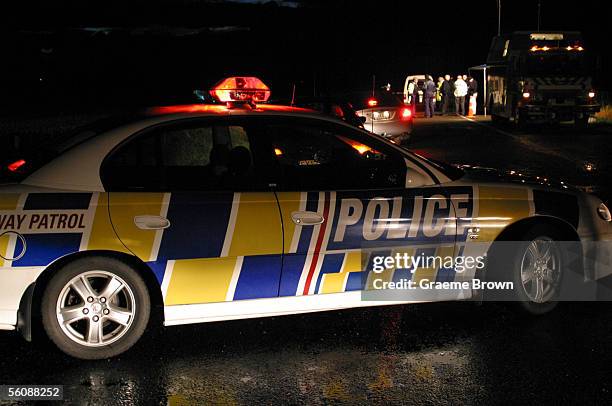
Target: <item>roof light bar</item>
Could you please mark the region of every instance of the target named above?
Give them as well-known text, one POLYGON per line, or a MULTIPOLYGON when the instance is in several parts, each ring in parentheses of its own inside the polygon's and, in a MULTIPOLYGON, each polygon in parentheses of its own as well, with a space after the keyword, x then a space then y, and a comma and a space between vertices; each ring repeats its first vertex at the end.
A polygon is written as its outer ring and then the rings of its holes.
POLYGON ((220 80, 210 91, 210 95, 220 102, 229 103, 261 103, 266 102, 269 98, 271 93, 269 87, 259 79, 255 77, 231 77, 220 80))

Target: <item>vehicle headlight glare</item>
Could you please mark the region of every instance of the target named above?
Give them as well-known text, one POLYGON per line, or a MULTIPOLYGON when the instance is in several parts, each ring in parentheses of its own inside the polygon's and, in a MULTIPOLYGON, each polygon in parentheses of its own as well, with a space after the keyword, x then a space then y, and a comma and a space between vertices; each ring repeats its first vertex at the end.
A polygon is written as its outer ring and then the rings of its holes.
POLYGON ((612 216, 607 206, 603 203, 601 203, 597 208, 598 215, 605 221, 608 222, 612 221, 612 216))

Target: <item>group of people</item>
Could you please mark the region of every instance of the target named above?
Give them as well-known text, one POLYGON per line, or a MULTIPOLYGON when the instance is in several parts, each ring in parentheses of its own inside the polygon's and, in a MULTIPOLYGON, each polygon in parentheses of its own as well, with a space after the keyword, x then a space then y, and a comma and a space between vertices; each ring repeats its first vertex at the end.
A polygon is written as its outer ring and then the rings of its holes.
MULTIPOLYGON (((451 80, 451 76, 447 74, 443 77, 439 77, 436 85, 433 80, 432 76, 428 75, 422 87, 425 113, 425 117, 432 117, 436 109, 444 115, 451 113, 451 106, 453 99, 455 106, 455 113, 458 115, 466 115, 466 110, 470 116, 476 114, 476 101, 478 93, 478 82, 473 78, 466 75, 458 75, 454 81, 451 80)), ((417 103, 419 87, 416 77, 409 85, 408 92, 411 97, 412 105, 417 103)))

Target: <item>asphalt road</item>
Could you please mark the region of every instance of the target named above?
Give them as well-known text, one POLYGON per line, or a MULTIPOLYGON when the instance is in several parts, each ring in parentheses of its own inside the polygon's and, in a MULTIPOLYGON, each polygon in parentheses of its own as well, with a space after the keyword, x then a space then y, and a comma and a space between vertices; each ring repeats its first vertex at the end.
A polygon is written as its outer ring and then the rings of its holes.
MULTIPOLYGON (((612 396, 612 303, 562 304, 552 315, 536 318, 523 318, 507 308, 491 304, 459 303, 440 303, 354 310, 166 328, 149 334, 129 352, 116 359, 93 362, 78 361, 64 356, 45 340, 27 344, 15 333, 0 333, 0 384, 63 384, 66 399, 75 404, 250 404, 260 403, 359 404, 368 402, 418 404, 474 404, 611 403, 612 396)), ((499 129, 480 119, 476 123, 460 117, 417 119, 411 147, 426 155, 454 162, 532 171, 560 178, 609 197, 611 169, 608 162, 611 134, 608 128, 596 127, 580 132, 564 127, 544 131, 499 129), (590 172, 583 169, 586 161, 598 168, 590 172)))

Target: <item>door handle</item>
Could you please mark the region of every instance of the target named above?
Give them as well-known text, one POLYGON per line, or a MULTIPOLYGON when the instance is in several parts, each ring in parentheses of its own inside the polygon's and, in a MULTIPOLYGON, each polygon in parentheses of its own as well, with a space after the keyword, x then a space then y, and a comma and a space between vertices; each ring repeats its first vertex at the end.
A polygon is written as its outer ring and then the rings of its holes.
POLYGON ((170 225, 170 221, 166 218, 160 216, 150 215, 140 215, 134 217, 134 224, 139 228, 145 230, 155 230, 168 228, 170 225))
POLYGON ((293 222, 298 225, 304 226, 309 225, 316 225, 321 224, 325 221, 324 217, 319 214, 315 212, 307 211, 297 211, 291 213, 291 217, 293 222))

